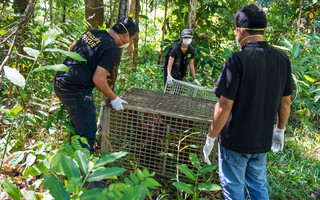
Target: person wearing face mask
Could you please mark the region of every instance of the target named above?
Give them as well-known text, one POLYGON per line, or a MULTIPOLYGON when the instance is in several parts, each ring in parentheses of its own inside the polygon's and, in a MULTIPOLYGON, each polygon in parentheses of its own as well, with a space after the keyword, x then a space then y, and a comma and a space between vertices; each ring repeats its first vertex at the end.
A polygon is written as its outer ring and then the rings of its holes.
POLYGON ((182 80, 186 75, 187 68, 188 64, 190 65, 190 69, 194 82, 198 85, 200 85, 199 81, 196 78, 194 64, 194 58, 195 50, 193 46, 191 44, 193 36, 193 31, 189 29, 185 29, 181 31, 180 39, 181 41, 170 46, 169 52, 168 53, 163 64, 163 73, 164 83, 165 85, 168 81, 168 84, 172 84, 172 79, 182 80))
MULTIPOLYGON (((54 89, 56 94, 63 104, 71 118, 71 121, 75 129, 76 134, 86 138, 90 146, 89 149, 92 154, 97 129, 96 120, 96 109, 94 105, 92 93, 93 88, 95 87, 100 90, 103 94, 111 100, 112 107, 117 110, 124 110, 122 103, 127 103, 119 97, 116 96, 109 86, 107 80, 108 74, 112 72, 119 56, 120 48, 124 48, 129 45, 129 41, 134 38, 139 29, 135 20, 129 17, 126 17, 119 20, 117 24, 114 25, 110 31, 102 30, 92 30, 86 31, 76 43, 70 46, 69 50, 77 53, 87 61, 77 61, 69 57, 67 57, 63 63, 69 68, 69 72, 57 72, 54 81, 54 89)), ((83 147, 87 148, 87 146, 82 144, 83 147)))
POLYGON ((292 78, 290 61, 288 57, 284 52, 272 48, 263 38, 267 24, 266 15, 260 7, 254 4, 249 4, 238 11, 235 17, 236 33, 236 38, 241 46, 241 51, 231 54, 228 58, 220 76, 217 81, 214 90, 219 100, 216 104, 210 129, 203 150, 205 161, 210 164, 209 156, 216 138, 218 136, 219 148, 219 173, 220 183, 222 187, 222 193, 225 199, 240 200, 245 200, 245 187, 249 199, 260 200, 264 200, 269 199, 266 174, 267 170, 266 164, 267 154, 271 149, 275 153, 284 149, 284 136, 285 128, 290 112, 291 95, 294 87, 292 78), (274 128, 274 120, 277 115, 277 122, 274 128))

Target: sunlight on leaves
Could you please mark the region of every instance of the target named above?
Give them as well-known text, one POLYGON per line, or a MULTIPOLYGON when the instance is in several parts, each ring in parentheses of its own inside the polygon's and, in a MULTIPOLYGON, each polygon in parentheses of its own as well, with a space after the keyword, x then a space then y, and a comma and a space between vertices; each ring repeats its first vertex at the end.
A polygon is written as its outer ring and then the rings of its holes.
POLYGON ((49 44, 53 42, 60 32, 58 30, 54 29, 49 29, 43 36, 41 44, 41 48, 43 49, 44 48, 49 44))
POLYGON ((40 53, 39 50, 33 49, 29 47, 23 47, 23 49, 28 55, 37 59, 40 53))
POLYGON ((25 79, 16 69, 5 66, 4 67, 4 72, 7 79, 8 79, 14 84, 18 86, 23 88, 25 85, 25 79))
POLYGON ((40 67, 32 71, 34 72, 38 72, 46 70, 60 71, 69 72, 69 68, 66 65, 62 64, 59 64, 55 65, 48 65, 40 67))
POLYGON ((17 186, 13 184, 7 180, 4 180, 2 184, 2 186, 6 191, 10 197, 14 200, 20 200, 22 197, 22 195, 20 191, 17 186))
POLYGON ((47 48, 49 49, 45 49, 44 51, 57 52, 58 52, 64 55, 68 56, 73 59, 79 61, 85 61, 86 63, 86 59, 85 59, 78 54, 79 53, 67 51, 59 49, 47 48))

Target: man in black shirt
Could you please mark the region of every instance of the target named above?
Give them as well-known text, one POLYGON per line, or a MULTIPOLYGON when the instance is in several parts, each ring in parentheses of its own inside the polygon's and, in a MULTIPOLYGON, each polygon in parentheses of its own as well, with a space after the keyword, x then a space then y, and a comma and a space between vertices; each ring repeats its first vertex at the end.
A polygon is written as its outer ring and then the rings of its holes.
POLYGON ((267 23, 266 16, 262 9, 254 4, 249 4, 238 11, 235 17, 236 32, 236 38, 241 46, 241 51, 230 55, 220 76, 214 88, 216 95, 220 98, 215 108, 213 119, 203 151, 206 162, 210 163, 208 156, 212 149, 215 138, 218 136, 219 148, 219 171, 220 181, 222 188, 222 193, 225 199, 245 199, 244 194, 244 188, 246 187, 249 199, 269 199, 267 185, 266 172, 266 157, 271 148, 274 152, 281 151, 283 148, 285 126, 289 117, 290 109, 290 99, 293 89, 293 85, 290 62, 287 56, 284 52, 271 48, 267 42, 263 41, 263 36, 267 23), (274 128, 274 120, 277 115, 278 119, 276 127, 274 128))
POLYGON ((71 118, 71 121, 75 129, 76 134, 86 138, 90 146, 89 148, 92 153, 97 128, 96 121, 96 111, 93 100, 92 91, 95 86, 98 89, 111 100, 112 107, 117 110, 123 110, 122 103, 127 103, 119 97, 116 96, 109 86, 107 80, 107 75, 112 72, 119 55, 119 48, 125 48, 134 37, 138 29, 138 27, 134 19, 127 17, 119 20, 120 21, 111 28, 113 29, 109 31, 101 30, 94 30, 86 31, 78 41, 68 49, 81 55, 87 61, 76 61, 69 57, 63 62, 69 68, 69 72, 58 72, 55 77, 54 86, 55 93, 59 98, 68 112, 71 118))
POLYGON ((195 52, 194 48, 191 44, 193 36, 192 30, 188 29, 184 29, 181 33, 180 39, 181 41, 170 46, 169 52, 168 53, 163 64, 163 71, 164 83, 165 85, 168 79, 168 84, 172 84, 172 79, 183 80, 183 79, 186 75, 187 67, 189 63, 190 67, 190 71, 195 83, 200 86, 200 84, 196 78, 194 64, 194 56, 195 52))

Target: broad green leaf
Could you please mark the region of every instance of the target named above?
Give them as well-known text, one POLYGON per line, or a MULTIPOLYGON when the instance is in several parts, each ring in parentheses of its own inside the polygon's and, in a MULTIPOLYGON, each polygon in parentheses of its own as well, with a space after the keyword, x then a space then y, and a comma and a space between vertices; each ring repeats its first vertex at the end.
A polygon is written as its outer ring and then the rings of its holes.
MULTIPOLYGON (((51 161, 53 170, 59 175, 65 175, 62 169, 60 168, 61 164, 60 165, 61 158, 65 153, 61 150, 58 151, 58 152, 54 154, 51 161)), ((63 149, 66 145, 65 145, 61 148, 63 149)), ((68 146, 70 146, 69 144, 68 146)))
POLYGON ((207 164, 200 168, 199 171, 201 173, 207 173, 212 171, 218 168, 218 165, 215 163, 210 164, 212 165, 207 165, 207 164))
POLYGON ((140 186, 131 187, 127 193, 126 191, 123 197, 122 200, 144 200, 147 192, 147 187, 146 187, 143 185, 138 185, 140 186))
POLYGON ((17 116, 17 114, 24 108, 20 107, 15 107, 10 110, 10 115, 13 116, 17 116))
POLYGON ((9 163, 10 167, 14 168, 15 166, 21 162, 24 158, 24 153, 26 152, 20 151, 16 152, 13 153, 13 158, 11 159, 9 163))
POLYGON ((10 161, 9 163, 12 168, 13 168, 18 164, 24 159, 24 153, 26 152, 20 151, 13 153, 13 157, 10 161))
POLYGON ((26 200, 36 200, 37 199, 35 193, 33 191, 29 191, 23 194, 23 195, 25 199, 26 200))
POLYGON ((147 168, 145 168, 144 167, 143 172, 144 177, 149 177, 150 175, 150 174, 147 168))
POLYGON ((71 137, 71 141, 80 139, 80 136, 78 135, 74 135, 71 137))
POLYGON ((44 183, 47 189, 49 189, 50 193, 54 198, 54 199, 61 200, 68 200, 70 199, 69 194, 65 188, 63 186, 59 180, 58 180, 54 177, 50 175, 44 175, 44 183))
POLYGON ((148 16, 144 15, 139 15, 139 19, 140 18, 148 20, 148 16))
POLYGON ((13 184, 7 180, 4 180, 2 184, 3 187, 11 198, 14 200, 18 200, 22 199, 22 195, 20 191, 17 186, 13 184))
POLYGON ((126 155, 128 153, 126 152, 117 152, 115 153, 109 154, 104 156, 100 159, 95 162, 94 165, 96 167, 104 166, 105 165, 109 163, 111 163, 120 158, 126 155))
POLYGON ((26 158, 26 163, 25 161, 26 165, 26 169, 27 168, 34 164, 35 160, 36 160, 36 156, 33 155, 33 153, 29 153, 27 157, 26 158))
POLYGON ((198 190, 204 191, 208 191, 206 192, 213 191, 217 191, 222 189, 221 186, 217 185, 218 184, 208 183, 199 183, 198 188, 200 189, 198 190))
POLYGON ((133 181, 132 181, 127 177, 126 176, 124 180, 127 185, 134 186, 135 185, 133 181))
POLYGON ((142 180, 143 182, 144 178, 142 171, 139 169, 137 169, 137 173, 136 171, 137 176, 141 182, 142 180))
POLYGON ((28 178, 29 176, 34 177, 38 175, 44 174, 43 173, 48 171, 48 169, 45 165, 44 161, 41 161, 35 165, 30 166, 25 172, 23 175, 24 178, 28 178))
POLYGON ((315 81, 316 80, 307 75, 304 75, 305 78, 310 82, 314 83, 315 81))
POLYGON ((292 44, 285 38, 283 38, 283 42, 286 47, 287 47, 291 52, 293 47, 292 44))
POLYGON ((75 159, 77 162, 83 173, 87 174, 88 172, 88 168, 89 168, 88 166, 89 162, 85 154, 86 153, 81 152, 83 151, 77 150, 75 153, 75 159))
POLYGON ((198 158, 195 154, 191 153, 190 152, 189 158, 193 166, 197 169, 201 168, 200 167, 200 163, 198 158))
POLYGON ((37 72, 47 70, 60 71, 69 72, 69 68, 66 65, 62 64, 59 64, 55 65, 48 65, 37 68, 33 70, 33 72, 37 72))
POLYGON ((40 53, 39 50, 33 49, 29 47, 23 47, 23 49, 28 55, 37 59, 40 53))
POLYGON ((80 137, 80 141, 84 144, 86 144, 89 148, 90 146, 88 142, 87 138, 83 137, 80 137))
MULTIPOLYGON (((103 193, 104 189, 99 188, 95 188, 93 189, 84 191, 80 196, 80 199, 83 200, 101 200, 105 199, 105 195, 103 193)), ((104 190, 107 191, 107 190, 108 189, 104 190)))
POLYGON ((86 62, 87 60, 80 56, 78 53, 74 52, 67 51, 59 49, 47 48, 49 49, 45 49, 44 51, 57 52, 58 52, 67 56, 73 59, 78 61, 82 61, 86 62))
POLYGON ((70 180, 71 178, 75 178, 77 179, 81 178, 81 176, 80 171, 75 162, 72 158, 71 156, 66 156, 68 155, 63 154, 59 163, 60 167, 64 173, 68 178, 70 180))
POLYGON ((7 79, 8 79, 14 84, 20 87, 24 88, 25 84, 25 79, 16 69, 5 66, 4 67, 4 73, 7 79))
POLYGON ((196 177, 193 171, 190 169, 184 164, 182 165, 177 165, 177 168, 191 180, 195 181, 196 179, 196 177))
POLYGON ((87 177, 89 178, 86 180, 90 182, 95 181, 100 181, 104 179, 108 179, 108 178, 121 175, 125 170, 126 169, 115 167, 111 168, 105 168, 99 169, 95 171, 87 177))
POLYGON ((133 184, 138 184, 139 182, 139 178, 138 180, 137 176, 132 173, 130 175, 130 179, 135 183, 133 184))
POLYGON ((187 184, 183 182, 174 182, 173 184, 176 188, 189 194, 193 194, 194 188, 195 187, 189 184, 187 184))
POLYGON ((23 177, 24 178, 28 178, 29 176, 33 177, 37 177, 36 176, 41 174, 41 172, 36 166, 32 166, 30 167, 24 172, 23 177))
POLYGON ((49 44, 53 42, 59 33, 59 31, 55 29, 48 29, 50 30, 46 31, 42 37, 41 48, 43 49, 49 44))
POLYGON ((296 58, 299 54, 300 47, 299 46, 295 46, 297 47, 295 48, 293 54, 293 58, 296 58))
POLYGON ((83 148, 79 140, 72 140, 71 143, 72 147, 77 150, 79 150, 83 149, 83 148))
POLYGON ((12 116, 9 114, 11 114, 9 109, 4 109, 0 108, 0 111, 4 113, 9 116, 12 116))
POLYGON ((157 182, 154 178, 149 178, 151 177, 147 178, 146 179, 147 184, 148 182, 148 187, 152 189, 156 189, 157 187, 161 187, 161 184, 157 182))

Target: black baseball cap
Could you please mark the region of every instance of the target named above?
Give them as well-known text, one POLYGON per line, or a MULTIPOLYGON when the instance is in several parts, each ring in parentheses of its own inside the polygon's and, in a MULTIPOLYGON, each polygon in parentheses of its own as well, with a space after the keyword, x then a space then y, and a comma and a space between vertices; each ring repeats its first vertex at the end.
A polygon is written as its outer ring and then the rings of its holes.
POLYGON ((193 38, 193 34, 192 30, 188 29, 185 29, 181 31, 181 37, 183 38, 185 37, 189 37, 193 38))

